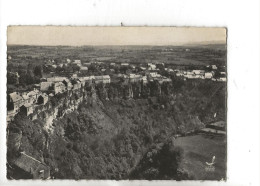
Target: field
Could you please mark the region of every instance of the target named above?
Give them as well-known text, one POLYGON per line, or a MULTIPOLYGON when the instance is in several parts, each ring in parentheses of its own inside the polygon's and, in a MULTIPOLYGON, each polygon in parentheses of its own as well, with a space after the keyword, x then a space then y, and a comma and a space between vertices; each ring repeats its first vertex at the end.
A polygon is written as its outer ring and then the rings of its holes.
POLYGON ((199 66, 216 64, 217 65, 226 65, 226 45, 212 45, 190 46, 83 46, 79 47, 63 46, 21 46, 9 45, 8 48, 8 55, 12 56, 13 59, 12 62, 25 65, 27 62, 38 63, 38 64, 50 59, 54 59, 55 61, 59 61, 64 60, 68 58, 72 60, 79 59, 83 62, 91 62, 95 61, 110 62, 114 62, 118 63, 125 62, 133 63, 162 62, 166 64, 173 65, 197 65, 199 66))
POLYGON ((181 165, 182 168, 189 172, 190 175, 193 175, 196 180, 218 180, 225 179, 226 171, 226 142, 225 137, 209 137, 201 135, 197 135, 193 136, 190 136, 177 138, 175 145, 182 147, 184 150, 184 159, 181 165), (214 155, 216 157, 215 162, 215 171, 211 172, 206 170, 206 162, 211 162, 214 155))

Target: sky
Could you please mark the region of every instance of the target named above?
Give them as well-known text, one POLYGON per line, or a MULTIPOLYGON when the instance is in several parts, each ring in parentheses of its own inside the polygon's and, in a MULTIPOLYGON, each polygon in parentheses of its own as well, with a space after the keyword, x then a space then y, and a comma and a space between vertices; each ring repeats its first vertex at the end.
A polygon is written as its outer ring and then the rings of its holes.
POLYGON ((95 45, 172 45, 195 44, 201 43, 204 44, 213 44, 226 43, 226 28, 194 27, 98 27, 76 26, 9 26, 7 32, 7 45, 43 45, 52 46, 63 45, 72 46, 95 45))

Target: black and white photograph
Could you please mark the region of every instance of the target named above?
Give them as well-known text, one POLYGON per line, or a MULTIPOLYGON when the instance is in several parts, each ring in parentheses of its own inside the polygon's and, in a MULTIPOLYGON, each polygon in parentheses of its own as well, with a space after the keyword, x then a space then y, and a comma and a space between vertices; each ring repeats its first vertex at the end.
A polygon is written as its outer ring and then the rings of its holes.
POLYGON ((0 186, 21 186, 25 185, 52 186, 136 186, 259 186, 260 102, 260 41, 260 2, 256 0, 160 0, 65 0, 0 0, 0 174, 0 186))
POLYGON ((227 100, 227 65, 227 29, 223 27, 127 27, 122 25, 121 27, 56 26, 9 26, 7 30, 7 58, 6 127, 7 151, 6 176, 9 180, 32 179, 113 180, 206 180, 226 181, 227 177, 227 100))

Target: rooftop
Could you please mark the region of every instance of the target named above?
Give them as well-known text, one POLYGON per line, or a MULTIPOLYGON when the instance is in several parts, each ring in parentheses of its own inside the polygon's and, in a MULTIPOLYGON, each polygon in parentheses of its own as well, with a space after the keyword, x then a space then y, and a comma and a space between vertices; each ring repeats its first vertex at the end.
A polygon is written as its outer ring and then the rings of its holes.
POLYGON ((22 99, 22 97, 16 92, 12 92, 14 93, 9 94, 11 98, 13 101, 14 102, 16 102, 22 99))
POLYGON ((47 174, 45 174, 44 178, 48 178, 49 176, 49 167, 40 161, 28 155, 23 152, 21 152, 20 156, 18 158, 13 161, 13 164, 26 172, 32 174, 36 173, 42 170, 45 170, 47 174))

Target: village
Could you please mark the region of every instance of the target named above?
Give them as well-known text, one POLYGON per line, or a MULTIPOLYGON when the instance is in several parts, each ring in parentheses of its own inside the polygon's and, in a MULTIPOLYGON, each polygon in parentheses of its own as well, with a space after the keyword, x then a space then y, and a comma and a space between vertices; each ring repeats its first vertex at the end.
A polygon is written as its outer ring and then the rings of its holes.
MULTIPOLYGON (((202 79, 226 82, 226 72, 217 72, 218 67, 216 65, 206 66, 207 69, 211 69, 211 71, 201 70, 181 70, 169 68, 164 68, 164 63, 158 64, 148 63, 145 65, 141 64, 138 66, 127 63, 123 63, 119 64, 111 63, 107 65, 101 62, 99 63, 81 63, 81 60, 74 60, 73 64, 81 69, 76 73, 72 73, 70 77, 66 77, 56 76, 53 71, 49 71, 52 77, 45 78, 41 78, 41 82, 39 84, 35 84, 33 90, 25 92, 13 92, 8 94, 7 105, 8 110, 7 115, 7 122, 10 122, 19 111, 25 112, 27 116, 33 113, 35 107, 43 104, 44 105, 48 102, 49 98, 55 95, 64 93, 65 92, 84 90, 86 85, 97 84, 101 84, 120 83, 125 84, 138 82, 144 84, 155 81, 161 84, 165 82, 172 82, 171 75, 181 78, 185 81, 188 79, 202 79), (92 65, 96 65, 96 67, 100 68, 104 75, 96 75, 84 76, 84 72, 89 70, 87 69, 92 65), (107 70, 114 72, 115 66, 117 66, 127 72, 125 74, 121 73, 115 74, 105 75, 107 70), (161 75, 163 66, 165 76, 161 75), (222 76, 216 78, 216 73, 218 73, 222 76), (107 66, 110 69, 106 69, 107 66)), ((48 67, 57 68, 57 65, 50 65, 50 63, 54 63, 54 60, 49 60, 45 66, 48 67)), ((68 65, 72 61, 68 58, 65 63, 59 65, 60 67, 68 65)), ((19 77, 18 73, 15 73, 17 80, 16 84, 19 84, 19 77)))
MULTIPOLYGON (((219 81, 226 82, 226 72, 220 72, 221 76, 217 78, 215 77, 218 67, 215 65, 205 67, 212 70, 211 71, 199 70, 183 70, 173 69, 168 67, 163 69, 168 77, 161 75, 163 64, 159 64, 147 63, 144 68, 144 65, 137 66, 126 63, 117 64, 113 63, 109 63, 109 67, 120 66, 121 69, 125 68, 127 72, 124 75, 123 73, 106 75, 96 75, 84 76, 84 71, 88 71, 88 67, 94 64, 90 63, 81 63, 81 60, 75 60, 71 63, 77 66, 81 69, 76 73, 72 74, 71 77, 67 77, 55 76, 51 70, 50 74, 54 77, 42 78, 40 84, 35 84, 33 90, 26 92, 13 92, 8 95, 7 104, 8 111, 7 114, 7 122, 10 122, 19 111, 25 112, 27 116, 33 113, 33 110, 38 106, 42 104, 44 105, 48 102, 49 98, 55 96, 53 95, 61 94, 65 92, 76 91, 85 89, 85 85, 97 84, 101 84, 120 83, 125 84, 138 82, 144 84, 148 84, 146 83, 156 81, 160 84, 167 82, 172 82, 171 75, 175 74, 176 77, 180 77, 185 81, 188 79, 205 79, 215 81, 219 81)), ((93 63, 98 65, 102 72, 107 71, 106 66, 102 63, 93 63)), ((50 65, 50 63, 54 63, 54 61, 49 60, 45 67, 50 66, 57 69, 57 65, 50 65)), ((72 61, 67 59, 65 64, 60 64, 61 67, 66 65, 72 61)), ((16 72, 17 79, 17 83, 19 83, 19 76, 16 72)), ((110 71, 114 71, 114 68, 111 68, 110 71)))

